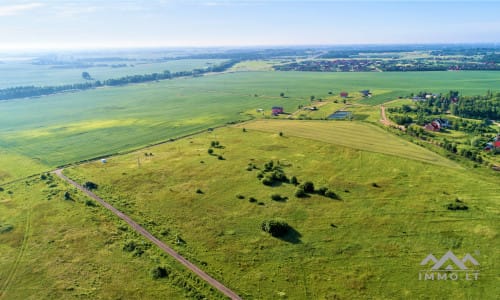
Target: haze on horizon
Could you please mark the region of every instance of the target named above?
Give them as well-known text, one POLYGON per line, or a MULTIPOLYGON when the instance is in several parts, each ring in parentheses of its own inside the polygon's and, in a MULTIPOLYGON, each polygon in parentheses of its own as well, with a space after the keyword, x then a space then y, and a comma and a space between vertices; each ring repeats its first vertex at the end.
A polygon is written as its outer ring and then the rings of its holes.
POLYGON ((59 0, 37 1, 14 0, 0 3, 0 50, 125 48, 146 47, 181 47, 302 45, 401 44, 491 43, 500 42, 500 1, 433 1, 423 0, 403 1, 389 0, 341 1, 267 0, 198 0, 152 0, 147 2, 135 0, 83 1, 79 0, 67 1, 59 0))

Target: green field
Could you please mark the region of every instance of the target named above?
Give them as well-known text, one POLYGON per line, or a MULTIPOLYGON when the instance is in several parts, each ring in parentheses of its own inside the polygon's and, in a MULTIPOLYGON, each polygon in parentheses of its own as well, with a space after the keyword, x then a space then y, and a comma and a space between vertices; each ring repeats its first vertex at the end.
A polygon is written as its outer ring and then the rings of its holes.
POLYGON ((0 89, 5 88, 19 86, 54 86, 68 84, 81 83, 85 82, 81 75, 86 70, 94 79, 103 81, 107 79, 124 77, 130 75, 138 75, 155 73, 160 73, 166 70, 171 72, 188 71, 199 68, 203 68, 215 64, 219 64, 225 60, 218 59, 185 59, 183 60, 175 60, 164 62, 153 63, 149 62, 119 61, 104 61, 98 63, 109 64, 127 64, 127 67, 118 67, 120 68, 106 67, 70 68, 57 68, 51 65, 34 65, 29 61, 19 61, 0 63, 0 78, 3 78, 0 82, 0 89))
MULTIPOLYGON (((80 182, 90 180, 99 184, 98 194, 137 220, 149 230, 215 277, 247 299, 274 299, 284 295, 289 299, 363 299, 423 298, 492 299, 498 294, 498 212, 498 176, 478 170, 455 168, 453 163, 434 164, 380 153, 339 146, 336 140, 319 141, 291 136, 291 126, 283 136, 254 129, 247 123, 247 133, 236 127, 222 129, 109 159, 107 164, 94 162, 65 170, 66 174, 80 182), (418 280, 421 260, 431 253, 439 257, 450 249, 461 258, 468 252, 477 257, 481 265, 480 280, 472 282, 428 282, 418 280), (342 200, 333 200, 316 195, 303 199, 294 197, 295 186, 287 184, 267 188, 256 178, 258 170, 246 170, 249 162, 260 168, 269 160, 279 161, 288 176, 297 176, 300 182, 311 180, 318 187, 325 186, 337 193, 342 200), (282 240, 272 237, 259 230, 262 220, 277 217, 286 220, 296 231, 282 240), (469 211, 448 211, 445 206, 458 198, 469 206, 469 211), (214 150, 226 160, 206 153, 212 140, 218 140, 224 148, 214 150), (269 197, 276 193, 289 198, 285 201, 274 201, 269 197), (175 245, 175 236, 180 236, 186 244, 175 245), (251 196, 262 204, 248 202, 251 196), (144 156, 145 151, 154 156, 144 156)), ((347 122, 333 122, 328 124, 350 124, 352 132, 378 134, 378 129, 347 122)), ((408 151, 413 156, 428 157, 428 150, 416 147, 408 151)), ((388 135, 378 144, 391 144, 398 140, 388 135)), ((358 149, 360 144, 351 139, 350 145, 358 149)))
POLYGON ((388 133, 382 129, 372 125, 359 122, 339 121, 332 121, 328 122, 320 121, 301 121, 279 120, 261 120, 243 124, 238 126, 251 130, 253 129, 266 132, 275 133, 281 132, 286 136, 294 136, 316 140, 361 150, 392 155, 404 158, 416 160, 447 167, 459 168, 459 165, 435 153, 402 139, 388 133))
POLYGON ((143 257, 122 250, 127 241, 138 239, 136 234, 128 230, 110 214, 98 207, 85 206, 86 198, 64 184, 50 179, 46 180, 32 179, 6 186, 4 191, 0 193, 0 299, 9 299, 156 299, 160 298, 169 299, 190 298, 194 295, 187 293, 184 284, 194 290, 193 286, 197 287, 211 299, 215 299, 218 295, 210 292, 204 285, 197 284, 193 276, 146 242, 138 243, 148 252, 143 257), (171 271, 168 279, 153 280, 151 276, 152 269, 158 266, 166 267, 171 271), (64 200, 63 191, 71 192, 71 200, 64 200), (5 232, 1 229, 13 228, 5 232))
MULTIPOLYGON (((294 112, 299 104, 308 104, 311 94, 318 98, 327 98, 330 92, 336 94, 343 89, 352 93, 365 88, 374 90, 374 97, 365 101, 377 103, 378 92, 392 91, 394 97, 398 91, 421 90, 445 91, 459 87, 463 94, 480 94, 489 89, 493 89, 500 76, 499 72, 441 72, 403 73, 318 73, 296 72, 240 72, 192 78, 185 78, 166 81, 61 94, 38 98, 0 101, 0 149, 26 157, 27 160, 51 167, 140 147, 220 125, 233 121, 251 118, 245 112, 259 108, 269 111, 272 106, 281 105, 289 112, 294 112), (286 97, 278 96, 282 91, 286 97)), ((15 173, 6 161, 10 158, 0 156, 0 171, 4 178, 16 178, 15 173)), ((34 171, 26 169, 24 175, 30 175, 34 171)))

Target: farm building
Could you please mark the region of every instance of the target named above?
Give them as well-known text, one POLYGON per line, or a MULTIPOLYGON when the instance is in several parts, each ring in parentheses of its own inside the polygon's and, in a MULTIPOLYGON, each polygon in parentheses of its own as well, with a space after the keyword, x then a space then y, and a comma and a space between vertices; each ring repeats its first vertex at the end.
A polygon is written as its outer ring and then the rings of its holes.
POLYGON ((436 121, 432 121, 432 122, 425 125, 424 128, 425 130, 430 131, 434 131, 436 132, 441 130, 441 125, 440 123, 436 121))
POLYGON ((347 98, 348 96, 348 92, 341 92, 340 94, 341 98, 347 98))
POLYGON ((284 112, 283 107, 274 106, 273 108, 272 106, 272 114, 275 115, 282 114, 284 112))
POLYGON ((363 90, 359 92, 364 96, 362 97, 368 97, 372 95, 370 92, 370 90, 363 90))

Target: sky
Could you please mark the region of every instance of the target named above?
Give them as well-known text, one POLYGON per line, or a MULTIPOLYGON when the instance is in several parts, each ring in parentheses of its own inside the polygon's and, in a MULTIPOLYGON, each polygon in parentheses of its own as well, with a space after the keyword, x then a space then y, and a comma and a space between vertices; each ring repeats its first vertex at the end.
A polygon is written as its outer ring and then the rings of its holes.
POLYGON ((200 47, 223 46, 257 46, 380 44, 476 43, 500 43, 500 1, 402 0, 367 0, 363 1, 329 0, 308 1, 300 0, 143 0, 50 0, 46 1, 0 0, 0 50, 31 49, 79 49, 145 47, 200 47))

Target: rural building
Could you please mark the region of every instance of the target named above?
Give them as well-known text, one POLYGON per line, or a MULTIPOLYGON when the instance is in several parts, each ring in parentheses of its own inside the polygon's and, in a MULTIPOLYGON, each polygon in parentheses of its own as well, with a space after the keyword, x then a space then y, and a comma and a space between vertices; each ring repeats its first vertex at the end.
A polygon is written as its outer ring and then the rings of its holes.
POLYGON ((432 131, 436 132, 441 130, 441 124, 439 122, 433 121, 432 122, 425 125, 424 128, 424 129, 428 131, 432 131))
POLYGON ((372 95, 369 90, 363 90, 359 92, 364 96, 362 97, 368 97, 372 95))
POLYGON ((346 92, 341 92, 340 94, 341 98, 347 98, 348 97, 348 93, 346 92))
POLYGON ((272 114, 275 115, 282 114, 284 112, 283 107, 274 106, 273 108, 272 106, 272 114))

